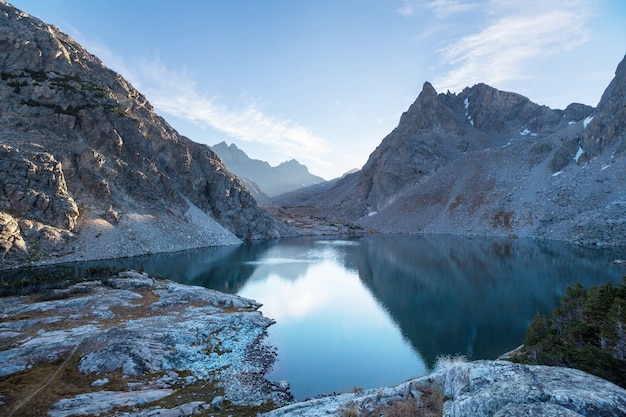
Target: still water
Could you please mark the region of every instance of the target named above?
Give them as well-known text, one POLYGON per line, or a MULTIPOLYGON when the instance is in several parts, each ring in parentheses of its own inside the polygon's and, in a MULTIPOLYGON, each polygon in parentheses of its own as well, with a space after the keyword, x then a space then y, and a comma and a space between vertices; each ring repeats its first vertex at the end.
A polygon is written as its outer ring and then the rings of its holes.
POLYGON ((608 281, 618 284, 626 273, 626 267, 610 264, 611 259, 626 259, 625 249, 610 250, 520 239, 506 240, 440 236, 389 236, 379 235, 350 240, 299 239, 244 244, 239 246, 213 248, 115 261, 114 266, 143 268, 146 272, 187 284, 198 285, 237 294, 263 302, 262 313, 277 321, 269 330, 268 342, 277 347, 278 357, 269 380, 289 380, 295 397, 301 399, 324 393, 345 392, 357 387, 368 388, 395 384, 433 369, 438 356, 462 354, 469 359, 494 359, 522 343, 526 328, 536 312, 550 313, 567 286, 578 280, 586 287, 608 281))

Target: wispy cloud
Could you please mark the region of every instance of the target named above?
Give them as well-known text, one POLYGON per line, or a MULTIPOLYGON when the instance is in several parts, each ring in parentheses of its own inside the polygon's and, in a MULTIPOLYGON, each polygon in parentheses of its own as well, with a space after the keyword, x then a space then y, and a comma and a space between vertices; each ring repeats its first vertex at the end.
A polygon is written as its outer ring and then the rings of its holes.
POLYGON ((453 0, 434 0, 430 1, 418 0, 403 0, 402 7, 397 11, 401 14, 408 16, 414 14, 419 9, 424 9, 431 10, 437 17, 446 17, 454 14, 466 12, 476 8, 480 6, 480 2, 473 1, 453 0))
POLYGON ((451 68, 441 76, 435 79, 434 83, 439 90, 449 89, 456 91, 480 81, 496 84, 511 80, 526 78, 528 68, 526 64, 532 60, 540 59, 567 51, 587 41, 589 37, 585 24, 590 16, 590 10, 585 1, 534 1, 492 0, 485 5, 488 24, 479 32, 467 35, 439 50, 443 66, 451 68))
POLYGON ((169 68, 157 58, 143 63, 140 68, 140 76, 143 91, 155 107, 174 116, 187 120, 201 127, 215 129, 243 141, 259 143, 274 147, 281 153, 287 155, 306 155, 322 164, 320 158, 329 151, 328 140, 317 135, 309 129, 288 118, 277 117, 265 112, 261 101, 257 99, 248 100, 243 106, 233 108, 220 104, 218 99, 202 94, 196 84, 187 74, 185 70, 174 70, 169 68))
POLYGON ((158 57, 148 60, 128 62, 123 58, 111 51, 105 43, 100 40, 89 39, 69 24, 65 24, 70 34, 92 53, 97 56, 110 68, 121 74, 148 98, 153 106, 159 110, 193 123, 203 128, 211 128, 243 141, 263 144, 275 150, 274 154, 288 159, 296 157, 310 161, 320 166, 327 166, 324 156, 330 152, 329 142, 306 127, 288 117, 279 117, 266 113, 263 109, 263 101, 258 99, 247 99, 243 105, 233 108, 220 104, 218 99, 201 93, 196 83, 188 74, 186 68, 178 69, 168 68, 158 57))

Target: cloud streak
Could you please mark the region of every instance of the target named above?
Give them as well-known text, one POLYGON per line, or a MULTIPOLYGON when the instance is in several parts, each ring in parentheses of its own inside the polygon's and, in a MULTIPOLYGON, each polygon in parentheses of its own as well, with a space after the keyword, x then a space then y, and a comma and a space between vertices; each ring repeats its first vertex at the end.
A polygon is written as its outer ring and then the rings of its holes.
POLYGON ((309 129, 290 119, 277 117, 263 111, 261 100, 248 100, 246 104, 235 109, 219 104, 219 100, 201 94, 197 85, 187 73, 187 69, 174 70, 166 66, 160 59, 156 58, 129 65, 124 59, 114 53, 100 40, 89 39, 70 25, 66 24, 75 38, 90 51, 100 57, 105 64, 121 74, 148 98, 153 106, 159 110, 193 123, 202 128, 211 128, 224 133, 235 139, 253 143, 259 143, 275 149, 274 154, 283 156, 288 159, 296 155, 321 166, 328 166, 323 156, 330 152, 329 142, 324 138, 315 134, 309 129))
POLYGON ((430 1, 416 0, 404 0, 402 7, 397 11, 401 14, 407 16, 413 15, 417 9, 430 9, 438 17, 446 17, 452 15, 469 11, 480 7, 480 3, 475 1, 451 0, 434 0, 430 1))
POLYGON ((264 112, 260 100, 249 100, 244 106, 235 109, 219 104, 217 99, 201 94, 195 82, 187 75, 185 70, 177 71, 168 68, 159 59, 143 63, 140 70, 143 90, 154 106, 172 115, 189 121, 201 127, 214 129, 246 142, 260 143, 281 149, 280 154, 305 155, 321 164, 318 158, 329 152, 329 145, 326 139, 315 134, 311 130, 288 118, 280 118, 264 112))
POLYGON ((440 91, 446 90, 459 91, 464 87, 482 81, 493 85, 508 81, 528 78, 527 62, 559 54, 575 47, 587 41, 590 37, 584 25, 590 16, 589 9, 583 1, 565 2, 526 1, 522 3, 510 0, 492 0, 485 6, 489 22, 482 30, 465 36, 439 50, 443 66, 451 68, 440 76, 434 79, 434 83, 440 91))

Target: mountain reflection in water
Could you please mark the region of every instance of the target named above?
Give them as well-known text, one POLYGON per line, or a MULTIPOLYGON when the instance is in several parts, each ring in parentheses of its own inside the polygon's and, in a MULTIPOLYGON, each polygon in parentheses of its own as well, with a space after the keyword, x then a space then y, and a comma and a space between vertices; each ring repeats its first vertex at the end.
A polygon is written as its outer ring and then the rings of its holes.
POLYGON ((624 249, 587 248, 559 243, 521 239, 497 239, 437 236, 373 235, 351 240, 330 240, 307 238, 253 243, 97 263, 123 267, 141 268, 149 273, 191 285, 199 285, 252 298, 264 304, 262 313, 278 322, 269 329, 269 342, 278 347, 278 361, 269 379, 290 381, 295 396, 299 399, 324 393, 345 391, 357 387, 367 388, 398 383, 408 378, 426 373, 435 365, 438 356, 460 354, 472 359, 493 359, 522 343, 526 327, 536 312, 549 313, 556 305, 565 288, 578 279, 586 288, 609 280, 617 284, 626 273, 626 267, 611 264, 610 260, 624 257, 624 249))

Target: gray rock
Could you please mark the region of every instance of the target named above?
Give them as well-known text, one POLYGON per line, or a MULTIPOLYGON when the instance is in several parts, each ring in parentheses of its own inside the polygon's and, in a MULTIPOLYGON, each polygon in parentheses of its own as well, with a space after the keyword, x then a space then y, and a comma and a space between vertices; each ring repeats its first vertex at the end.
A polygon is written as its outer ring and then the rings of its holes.
MULTIPOLYGON (((53 361, 78 355, 77 371, 95 377, 90 379, 92 388, 106 385, 113 374, 128 379, 125 391, 102 391, 93 393, 88 385, 84 393, 57 401, 50 415, 59 416, 106 413, 118 407, 147 408, 154 401, 184 388, 199 389, 209 382, 223 390, 223 398, 236 405, 254 406, 270 401, 285 405, 291 395, 265 379, 265 374, 275 359, 274 348, 263 343, 267 327, 274 323, 256 310, 260 305, 254 301, 200 287, 191 287, 167 281, 156 280, 144 274, 132 272, 115 277, 119 285, 104 285, 109 281, 76 284, 90 288, 89 292, 79 291, 70 298, 35 303, 27 297, 5 297, 0 304, 0 316, 3 320, 0 326, 0 377, 11 378, 19 372, 53 361), (115 312, 105 316, 102 311, 115 312), (53 323, 55 330, 48 329, 53 323)), ((208 390, 206 401, 188 403, 183 400, 173 408, 167 411, 168 415, 193 415, 212 399, 213 393, 208 390)))
POLYGON ((125 271, 120 273, 117 277, 110 278, 106 280, 106 285, 116 289, 132 290, 141 289, 147 289, 152 288, 155 282, 153 278, 144 273, 139 273, 135 271, 125 271))
POLYGON ((289 405, 265 414, 266 417, 291 416, 317 416, 321 415, 342 416, 346 410, 351 409, 362 412, 413 396, 418 387, 431 386, 437 389, 442 389, 446 399, 443 408, 443 417, 521 416, 536 415, 547 416, 597 416, 616 417, 626 415, 626 390, 599 378, 580 371, 566 368, 522 365, 499 361, 478 361, 469 363, 458 363, 427 376, 411 380, 392 388, 367 390, 361 393, 352 393, 314 399, 289 405))
POLYGON ((164 389, 160 390, 150 390, 126 392, 112 391, 101 391, 93 393, 81 394, 69 399, 63 399, 57 402, 54 406, 47 414, 51 417, 66 417, 78 415, 98 415, 109 412, 115 408, 122 407, 129 407, 142 406, 173 394, 175 392, 170 389, 164 389))
POLYGON ((222 408, 222 404, 224 400, 224 397, 222 396, 217 396, 211 401, 210 406, 214 408, 219 410, 222 408))
POLYGON ((101 378, 103 379, 98 379, 91 383, 91 386, 98 387, 103 386, 109 383, 109 379, 107 378, 101 378))
POLYGON ((157 407, 157 408, 139 411, 126 414, 129 417, 184 417, 191 416, 202 413, 206 408, 206 403, 199 401, 183 404, 169 409, 157 407))

